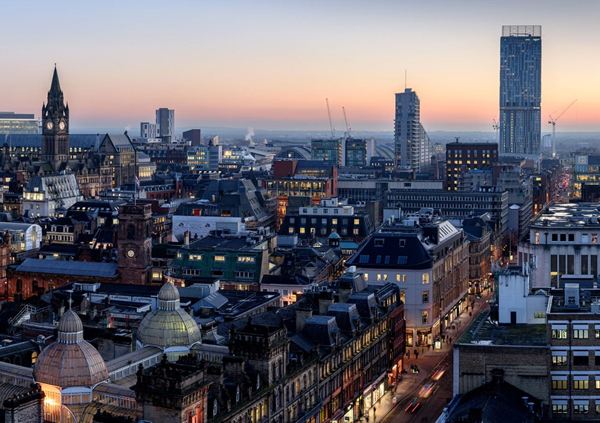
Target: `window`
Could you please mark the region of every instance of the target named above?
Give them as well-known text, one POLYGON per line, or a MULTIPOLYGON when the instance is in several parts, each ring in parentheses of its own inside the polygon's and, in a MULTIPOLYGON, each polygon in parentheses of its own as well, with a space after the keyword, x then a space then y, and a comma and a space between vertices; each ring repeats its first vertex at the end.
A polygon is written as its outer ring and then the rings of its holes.
POLYGON ((424 311, 422 311, 422 324, 427 324, 428 322, 428 311, 426 310, 424 311))
POLYGON ((359 219, 354 219, 354 225, 359 225, 360 223, 359 219))
POLYGON ((576 339, 587 339, 588 337, 588 329, 574 329, 573 332, 573 338, 576 339))
POLYGON ((305 234, 305 229, 306 228, 302 227, 300 229, 300 234, 305 234))
POLYGON ((593 243, 597 243, 598 241, 598 234, 591 234, 591 242, 593 243))
POLYGON ((353 229, 353 234, 355 235, 359 235, 359 229, 353 229))
POLYGON ((589 365, 589 359, 588 355, 574 355, 573 358, 573 365, 578 366, 585 366, 589 365))
POLYGON ((253 279, 254 277, 254 272, 252 271, 237 271, 235 272, 236 278, 243 279, 253 279))
POLYGON ((562 380, 557 380, 553 379, 552 382, 552 389, 559 390, 563 390, 567 389, 567 381, 566 379, 562 380))
POLYGON ((567 359, 566 354, 564 355, 553 355, 552 358, 552 362, 554 365, 561 366, 566 366, 567 364, 567 359))
POLYGON ((202 255, 198 254, 191 254, 188 256, 189 260, 196 261, 201 261, 202 259, 202 255))
POLYGON ((383 247, 384 245, 384 239, 380 238, 376 238, 374 241, 374 246, 377 247, 383 247))
POLYGON ((573 410, 575 414, 587 414, 589 411, 589 402, 587 403, 575 403, 573 406, 573 410))
POLYGON ((546 313, 544 312, 535 312, 534 314, 534 318, 546 318, 546 313))
POLYGON ((552 332, 552 339, 567 339, 567 333, 566 329, 553 329, 552 332))
POLYGON ((422 276, 422 283, 424 284, 428 284, 429 282, 429 274, 427 273, 423 273, 422 276))
POLYGON ((574 380, 573 383, 573 388, 577 390, 585 390, 589 389, 589 379, 586 379, 582 380, 574 380))
POLYGON ((226 258, 224 255, 215 255, 214 257, 214 261, 217 262, 225 262, 226 258))
POLYGON ((557 404, 553 403, 552 408, 553 415, 554 414, 566 414, 567 412, 567 404, 557 404))
POLYGON ((336 225, 338 224, 338 220, 335 218, 331 220, 332 225, 336 225))
POLYGON ((254 263, 255 261, 255 257, 251 256, 238 256, 237 258, 237 262, 240 263, 254 263))
POLYGON ((568 241, 570 242, 574 242, 575 238, 574 239, 574 234, 570 233, 568 235, 568 241))
POLYGON ((429 292, 427 291, 423 291, 422 294, 422 303, 429 303, 429 292))

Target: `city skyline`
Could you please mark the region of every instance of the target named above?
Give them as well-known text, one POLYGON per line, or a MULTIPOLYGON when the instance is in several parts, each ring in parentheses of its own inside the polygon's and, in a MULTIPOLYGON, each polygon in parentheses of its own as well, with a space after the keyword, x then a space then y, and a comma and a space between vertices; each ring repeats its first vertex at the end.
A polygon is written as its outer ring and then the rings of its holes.
POLYGON ((499 120, 499 56, 502 25, 536 24, 544 27, 542 90, 542 132, 548 132, 547 116, 563 109, 577 97, 578 101, 557 125, 557 131, 599 131, 600 89, 595 83, 596 59, 589 54, 600 42, 594 19, 600 5, 586 0, 567 5, 557 2, 505 2, 500 5, 468 1, 452 2, 430 2, 426 6, 401 2, 350 2, 312 3, 262 2, 250 4, 241 1, 227 4, 179 2, 169 5, 154 2, 110 3, 105 7, 60 2, 52 9, 7 3, 0 22, 7 33, 15 35, 0 49, 5 65, 0 72, 0 110, 40 115, 52 67, 57 63, 65 98, 71 106, 73 129, 126 126, 136 133, 141 121, 152 121, 156 108, 165 107, 177 111, 176 127, 229 126, 281 130, 326 130, 328 126, 325 98, 329 98, 334 123, 339 132, 343 127, 342 105, 346 108, 350 125, 354 130, 393 131, 395 93, 403 92, 405 85, 418 92, 421 100, 421 120, 426 130, 492 131, 493 119, 499 120))

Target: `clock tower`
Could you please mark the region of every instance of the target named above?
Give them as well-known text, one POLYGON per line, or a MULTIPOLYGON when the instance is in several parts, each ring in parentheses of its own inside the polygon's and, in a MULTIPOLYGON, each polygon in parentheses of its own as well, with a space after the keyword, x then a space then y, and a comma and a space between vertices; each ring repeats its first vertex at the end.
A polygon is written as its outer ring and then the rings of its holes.
POLYGON ((63 92, 61 90, 56 67, 55 67, 50 90, 48 93, 47 103, 42 106, 42 137, 41 160, 50 163, 54 171, 58 172, 65 169, 67 166, 69 151, 69 107, 64 102, 63 92))
POLYGON ((151 258, 152 240, 151 236, 152 220, 151 204, 133 204, 129 203, 120 207, 119 214, 119 223, 117 235, 118 247, 118 268, 121 279, 121 283, 126 284, 149 285, 151 282, 151 269, 152 265, 151 258))

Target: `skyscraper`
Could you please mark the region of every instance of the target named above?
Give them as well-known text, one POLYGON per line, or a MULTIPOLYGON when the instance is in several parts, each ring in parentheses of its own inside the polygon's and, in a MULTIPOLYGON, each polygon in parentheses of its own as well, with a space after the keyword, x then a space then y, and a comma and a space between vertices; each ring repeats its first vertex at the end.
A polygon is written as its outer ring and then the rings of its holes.
POLYGON ((540 155, 541 113, 540 107, 541 99, 541 26, 503 26, 501 39, 500 88, 500 133, 499 148, 501 154, 540 155))
POLYGON ((406 169, 411 169, 417 172, 422 172, 426 171, 429 164, 432 153, 432 146, 428 136, 420 122, 420 101, 416 93, 407 87, 403 93, 396 93, 395 116, 395 129, 394 133, 395 147, 395 161, 396 167, 400 167, 406 169))

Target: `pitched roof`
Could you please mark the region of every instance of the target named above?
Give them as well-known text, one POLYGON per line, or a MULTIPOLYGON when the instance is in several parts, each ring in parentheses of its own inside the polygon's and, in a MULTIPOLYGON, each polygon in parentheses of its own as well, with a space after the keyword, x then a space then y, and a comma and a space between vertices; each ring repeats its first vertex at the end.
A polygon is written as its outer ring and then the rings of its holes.
POLYGON ((64 261, 37 259, 27 258, 22 264, 18 266, 16 270, 20 272, 29 272, 55 274, 87 276, 93 276, 109 278, 115 277, 117 272, 117 263, 98 263, 90 262, 64 261))

